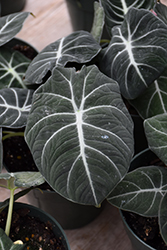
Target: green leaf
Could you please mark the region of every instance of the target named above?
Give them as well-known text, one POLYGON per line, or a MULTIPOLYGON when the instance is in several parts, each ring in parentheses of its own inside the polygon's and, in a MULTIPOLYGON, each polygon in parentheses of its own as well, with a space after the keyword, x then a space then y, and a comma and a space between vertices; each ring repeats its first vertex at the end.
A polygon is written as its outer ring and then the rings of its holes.
POLYGON ((104 10, 101 5, 97 2, 95 0, 94 5, 94 19, 92 28, 91 33, 95 40, 99 43, 100 43, 101 38, 103 30, 104 23, 104 19, 105 15, 104 14, 104 10))
POLYGON ((167 220, 167 208, 166 203, 167 205, 167 195, 166 193, 161 201, 159 213, 159 222, 160 232, 162 237, 166 244, 167 244, 167 222, 166 224, 167 220))
POLYGON ((9 88, 11 87, 15 87, 26 88, 26 87, 23 82, 23 78, 28 67, 30 63, 30 59, 29 59, 19 52, 8 48, 4 48, 6 47, 4 46, 0 48, 0 89, 7 87, 9 88))
POLYGON ((156 80, 145 90, 143 94, 142 94, 137 98, 133 100, 130 101, 131 105, 133 105, 138 112, 140 116, 144 119, 160 114, 167 113, 167 68, 160 77, 156 80))
POLYGON ((52 77, 35 92, 32 108, 30 114, 26 128, 25 137, 32 153, 37 166, 39 170, 46 179, 49 184, 59 193, 69 199, 79 203, 96 205, 101 203, 118 182, 123 178, 127 171, 133 154, 133 124, 128 112, 122 100, 117 83, 100 72, 96 66, 84 67, 79 71, 76 72, 74 68, 67 68, 59 67, 54 69, 52 77))
POLYGON ((38 172, 30 172, 26 171, 28 172, 23 172, 5 173, 1 173, 0 175, 0 179, 8 180, 12 178, 14 178, 14 185, 17 187, 29 187, 36 186, 41 184, 45 181, 42 175, 38 172))
POLYGON ((148 119, 144 121, 144 126, 146 135, 148 142, 149 147, 167 166, 167 114, 161 114, 148 119))
POLYGON ((101 3, 104 9, 106 18, 105 21, 106 26, 110 35, 112 35, 111 32, 112 27, 117 25, 121 25, 123 21, 125 16, 130 8, 133 7, 137 8, 150 9, 153 4, 153 0, 146 0, 148 1, 140 0, 135 0, 137 1, 131 0, 107 0, 109 1, 104 0, 100 0, 101 3))
POLYGON ((166 24, 167 24, 167 6, 163 4, 159 1, 158 3, 157 1, 154 7, 154 11, 157 16, 166 24))
POLYGON ((119 83, 121 92, 126 99, 135 99, 156 79, 159 77, 165 68, 167 63, 167 26, 158 18, 152 13, 147 10, 142 9, 140 10, 133 8, 131 8, 126 15, 124 20, 121 26, 117 26, 112 29, 112 34, 113 36, 110 44, 109 45, 102 58, 101 65, 101 70, 105 72, 109 75, 119 83))
POLYGON ((99 53, 101 49, 100 45, 98 44, 89 32, 83 31, 77 31, 65 37, 64 37, 53 43, 44 48, 34 59, 31 63, 26 73, 25 80, 25 84, 31 84, 35 83, 38 84, 42 83, 43 79, 49 71, 52 71, 55 66, 65 66, 68 62, 85 63, 89 61, 95 57, 99 53))
POLYGON ((29 15, 31 13, 27 12, 21 12, 17 13, 11 14, 0 18, 0 46, 1 46, 9 41, 20 31, 22 27, 24 22, 29 15))
POLYGON ((148 166, 146 167, 141 167, 133 171, 128 173, 125 177, 122 182, 120 182, 109 196, 108 201, 112 204, 120 208, 121 209, 137 213, 141 215, 148 216, 158 216, 158 213, 161 200, 163 196, 167 191, 167 170, 165 167, 153 166, 148 166))
POLYGON ((27 122, 27 117, 29 113, 31 106, 33 91, 33 90, 14 88, 8 88, 4 89, 1 89, 0 92, 0 127, 4 127, 17 128, 25 126, 27 122))
POLYGON ((12 241, 5 233, 0 227, 0 250, 21 250, 26 249, 26 246, 24 245, 16 244, 15 245, 12 241))

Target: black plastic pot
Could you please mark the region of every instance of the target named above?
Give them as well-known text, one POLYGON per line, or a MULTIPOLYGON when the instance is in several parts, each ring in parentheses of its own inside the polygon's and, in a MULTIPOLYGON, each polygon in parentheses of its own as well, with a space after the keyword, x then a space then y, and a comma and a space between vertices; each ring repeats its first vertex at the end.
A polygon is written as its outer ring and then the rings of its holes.
POLYGON ((28 204, 16 202, 14 204, 14 211, 15 211, 22 208, 28 208, 29 211, 28 215, 33 217, 35 218, 39 218, 40 221, 45 222, 50 222, 52 226, 53 231, 56 237, 57 238, 61 238, 62 243, 65 248, 65 250, 70 250, 70 247, 66 236, 64 231, 57 221, 50 215, 40 209, 35 207, 28 204))
POLYGON ((2 16, 17 12, 21 11, 24 7, 26 3, 26 0, 1 0, 0 5, 0 15, 2 16))
POLYGON ((43 190, 35 189, 33 190, 27 194, 28 201, 33 205, 40 208, 48 213, 57 220, 64 230, 65 229, 74 229, 82 227, 94 220, 101 212, 102 211, 105 204, 103 203, 101 207, 97 208, 93 206, 85 205, 81 205, 70 201, 64 198, 55 192, 53 191, 49 191, 43 190))
POLYGON ((132 230, 129 226, 125 219, 124 215, 123 214, 121 210, 120 213, 122 220, 124 224, 125 229, 130 240, 133 248, 135 250, 155 250, 157 249, 153 248, 140 239, 132 230))
MULTIPOLYGON (((81 30, 85 30, 89 32, 90 32, 92 27, 94 15, 94 4, 95 0, 66 0, 66 2, 67 6, 71 21, 72 26, 74 31, 81 30)), ((105 28, 104 29, 102 37, 105 39, 109 39, 109 36, 105 28)))
MULTIPOLYGON (((150 246, 140 239, 133 231, 128 224, 128 223, 125 218, 122 211, 120 210, 121 217, 123 221, 125 228, 125 229, 130 240, 134 250, 156 250, 156 249, 150 246)), ((134 157, 131 163, 130 170, 130 171, 134 170, 139 167, 144 166, 145 166, 149 165, 151 160, 157 159, 157 157, 152 151, 147 148, 146 149, 142 151, 136 155, 134 157)))

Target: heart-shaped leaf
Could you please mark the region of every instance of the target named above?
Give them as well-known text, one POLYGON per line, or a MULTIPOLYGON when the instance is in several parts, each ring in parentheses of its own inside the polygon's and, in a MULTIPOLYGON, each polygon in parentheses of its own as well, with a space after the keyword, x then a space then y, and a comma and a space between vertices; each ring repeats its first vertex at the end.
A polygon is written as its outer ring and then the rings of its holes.
POLYGON ((159 216, 158 215, 159 219, 159 223, 160 231, 162 237, 166 244, 167 244, 167 208, 166 203, 167 205, 167 193, 166 193, 161 201, 160 205, 159 216))
POLYGON ((165 167, 153 166, 149 166, 147 167, 141 167, 133 171, 128 173, 122 181, 117 185, 113 192, 109 195, 108 200, 110 203, 122 209, 137 213, 146 216, 158 216, 159 208, 161 200, 163 196, 167 191, 167 170, 165 167))
POLYGON ((126 15, 124 20, 121 26, 115 26, 112 30, 112 40, 104 54, 101 61, 101 69, 108 74, 119 83, 121 92, 126 99, 134 99, 138 97, 154 80, 158 78, 165 68, 167 63, 167 26, 158 18, 152 13, 147 10, 142 9, 140 10, 133 8, 131 8, 126 15))
POLYGON ((29 113, 31 106, 33 91, 33 90, 24 89, 16 88, 7 88, 5 89, 1 89, 0 92, 0 127, 8 127, 17 128, 25 126, 27 121, 27 117, 29 113))
POLYGON ((78 203, 95 205, 100 204, 120 180, 123 178, 127 171, 133 154, 133 124, 128 112, 122 100, 117 83, 100 72, 96 66, 84 67, 79 71, 76 72, 74 68, 67 68, 59 67, 54 69, 52 77, 35 92, 33 104, 26 128, 25 135, 26 140, 30 148, 37 166, 39 170, 53 188, 59 193, 65 197, 78 203))
POLYGON ((99 53, 101 49, 100 45, 98 44, 89 32, 83 31, 77 31, 63 38, 62 38, 55 42, 49 45, 40 52, 34 59, 31 63, 26 73, 25 80, 26 84, 31 84, 35 83, 38 84, 42 83, 43 79, 49 71, 52 71, 55 66, 65 66, 69 62, 85 63, 89 61, 95 57, 99 53))
POLYGON ((167 114, 161 114, 147 119, 147 120, 144 121, 144 126, 146 135, 148 142, 149 147, 167 166, 167 114))
POLYGON ((167 69, 166 69, 161 76, 150 85, 144 92, 144 93, 137 98, 133 100, 130 101, 130 102, 135 108, 143 119, 146 119, 153 116, 160 114, 167 113, 167 69))
POLYGON ((3 230, 3 229, 0 228, 0 250, 22 250, 27 249, 25 245, 18 244, 14 244, 11 239, 7 236, 3 230))
POLYGON ((121 25, 124 19, 124 17, 128 11, 131 7, 149 9, 151 8, 153 4, 153 0, 146 0, 148 1, 140 0, 135 0, 137 1, 131 0, 107 0, 109 1, 104 0, 100 0, 105 12, 105 16, 106 18, 105 23, 109 33, 111 36, 111 30, 113 26, 117 25, 121 25))
POLYGON ((12 49, 6 48, 4 46, 0 48, 0 89, 7 87, 15 87, 26 88, 23 82, 23 78, 28 67, 30 63, 30 59, 29 59, 19 52, 17 51, 13 51, 12 49))
POLYGON ((11 14, 0 18, 0 46, 1 46, 9 41, 20 31, 22 27, 24 22, 29 15, 31 13, 27 12, 21 12, 17 13, 11 14))

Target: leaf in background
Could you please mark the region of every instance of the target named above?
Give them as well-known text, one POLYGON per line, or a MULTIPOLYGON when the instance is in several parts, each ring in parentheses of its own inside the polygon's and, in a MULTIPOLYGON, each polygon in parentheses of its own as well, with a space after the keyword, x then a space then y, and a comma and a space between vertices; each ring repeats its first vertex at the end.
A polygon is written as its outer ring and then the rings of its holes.
POLYGON ((16 13, 4 16, 5 17, 0 17, 0 46, 1 46, 11 40, 21 29, 23 25, 23 24, 26 19, 30 14, 29 12, 18 12, 20 13, 16 13))
POLYGON ((100 204, 119 181, 123 178, 127 171, 133 154, 133 124, 128 112, 122 100, 117 83, 100 72, 96 66, 82 67, 81 71, 76 72, 74 68, 67 68, 59 67, 54 69, 52 77, 35 92, 33 104, 25 131, 25 138, 30 148, 37 166, 42 174, 50 185, 59 193, 68 199, 84 204, 100 204))
POLYGON ((116 25, 121 25, 123 21, 125 16, 130 8, 133 7, 140 9, 140 8, 149 9, 151 8, 153 4, 153 0, 146 0, 148 1, 142 0, 107 0, 109 1, 104 0, 100 0, 105 12, 105 23, 108 31, 111 36, 112 36, 111 31, 112 27, 116 25))
POLYGON ((30 172, 26 171, 28 172, 20 172, 8 173, 10 172, 5 173, 1 173, 0 175, 0 179, 7 180, 14 178, 13 181, 15 186, 18 187, 22 187, 26 188, 28 187, 37 186, 43 184, 45 180, 44 179, 42 175, 38 172, 30 172))
POLYGON ((144 92, 144 93, 139 96, 139 97, 135 99, 130 101, 131 105, 133 105, 143 119, 146 119, 153 116, 160 114, 167 113, 167 69, 166 69, 161 76, 150 85, 144 92))
POLYGON ((15 87, 26 88, 23 82, 23 78, 28 67, 30 63, 30 59, 29 59, 19 52, 8 48, 4 48, 6 47, 4 46, 0 48, 0 89, 7 87, 9 88, 11 87, 15 87))
POLYGON ((3 230, 3 229, 0 228, 0 250, 22 250, 27 249, 25 245, 15 244, 13 242, 10 238, 10 237, 7 236, 3 230))
POLYGON ((17 128, 25 126, 27 122, 27 117, 29 114, 31 106, 33 91, 33 90, 24 89, 16 88, 8 88, 4 89, 0 89, 0 126, 3 127, 8 127, 17 128))
POLYGON ((167 24, 167 6, 163 4, 159 1, 158 3, 157 1, 154 7, 154 11, 157 16, 166 24, 167 24))
POLYGON ((159 216, 159 222, 160 232, 162 237, 166 244, 167 244, 167 222, 166 224, 167 220, 167 205, 166 207, 167 201, 167 193, 166 193, 161 201, 160 205, 159 216))
POLYGON ((120 86, 121 92, 126 99, 134 99, 138 97, 154 80, 158 78, 165 68, 167 63, 167 26, 159 19, 155 15, 148 11, 143 9, 139 10, 134 8, 131 8, 125 17, 124 21, 120 27, 113 27, 113 36, 108 48, 105 52, 102 58, 101 65, 101 70, 105 72, 118 82, 120 86))
POLYGON ((105 18, 104 10, 101 5, 97 2, 95 0, 94 5, 94 11, 95 9, 94 15, 94 19, 92 28, 91 33, 95 40, 99 43, 100 43, 101 38, 103 30, 104 22, 104 16, 105 18))
POLYGON ((65 66, 69 62, 85 63, 89 61, 95 57, 99 53, 101 49, 100 45, 98 44, 89 32, 83 31, 77 31, 65 37, 60 39, 44 48, 34 59, 31 63, 26 73, 25 80, 25 84, 31 84, 35 83, 38 84, 42 83, 43 79, 49 71, 52 71, 55 66, 65 66))
POLYGON ((148 216, 158 216, 160 202, 163 196, 167 191, 167 170, 165 167, 155 166, 148 166, 146 167, 141 167, 133 171, 128 173, 123 180, 116 187, 111 193, 107 199, 110 203, 119 208, 125 210, 137 213, 141 215, 148 216))
POLYGON ((167 114, 161 114, 147 119, 147 120, 144 121, 144 126, 146 135, 148 142, 149 147, 167 166, 167 114))

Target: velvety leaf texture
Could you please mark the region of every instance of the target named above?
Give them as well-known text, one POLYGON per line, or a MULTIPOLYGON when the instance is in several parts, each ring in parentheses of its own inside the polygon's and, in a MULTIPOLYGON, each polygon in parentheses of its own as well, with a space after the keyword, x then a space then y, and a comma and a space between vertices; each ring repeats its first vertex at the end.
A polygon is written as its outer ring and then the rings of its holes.
POLYGON ((22 27, 24 22, 29 15, 31 13, 27 12, 21 12, 17 13, 11 14, 0 18, 0 46, 1 46, 9 41, 20 31, 22 27))
POLYGON ((123 178, 127 171, 133 154, 133 124, 128 112, 121 98, 118 84, 101 73, 96 66, 84 67, 78 72, 74 69, 58 67, 54 70, 51 78, 35 92, 34 98, 25 133, 25 138, 30 148, 37 166, 39 170, 52 187, 59 193, 69 199, 82 204, 100 204, 119 181, 123 178))
POLYGON ((149 148, 164 162, 167 166, 167 115, 166 113, 164 114, 158 115, 148 119, 144 121, 144 126, 146 135, 148 142, 149 148))
POLYGON ((112 30, 112 40, 104 54, 101 63, 102 70, 105 72, 118 82, 120 86, 121 92, 126 99, 134 99, 138 97, 154 80, 158 78, 165 68, 167 63, 167 26, 158 18, 154 14, 149 11, 143 9, 139 10, 134 8, 131 8, 126 15, 124 20, 121 26, 115 26, 112 30))
POLYGON ((110 35, 111 35, 111 30, 113 26, 117 25, 121 25, 124 19, 124 17, 130 8, 133 7, 140 9, 140 8, 149 9, 153 6, 153 0, 146 0, 148 1, 142 0, 107 0, 109 1, 104 0, 100 0, 105 12, 105 16, 106 20, 105 21, 107 29, 110 35))
POLYGON ((9 87, 7 88, 17 87, 22 88, 26 88, 23 82, 23 79, 25 75, 25 73, 30 63, 30 60, 18 51, 13 51, 12 49, 6 48, 4 46, 0 48, 0 89, 9 87))
POLYGON ((141 215, 148 216, 158 216, 159 210, 160 202, 167 190, 167 169, 163 167, 151 166, 141 167, 133 171, 128 173, 123 180, 117 186, 111 194, 109 195, 108 200, 110 203, 120 208, 121 209, 137 213, 141 215))
POLYGON ((30 111, 31 105, 32 100, 33 90, 24 89, 16 88, 6 88, 0 90, 0 127, 5 127, 16 128, 23 127, 26 125, 27 121, 27 117, 30 111))
POLYGON ((101 49, 100 45, 98 44, 90 33, 85 31, 76 31, 66 37, 64 37, 53 43, 44 48, 34 59, 31 63, 26 73, 25 80, 25 84, 30 84, 34 83, 38 84, 42 83, 43 78, 47 75, 48 72, 52 71, 54 67, 59 66, 65 66, 68 62, 85 63, 89 61, 95 57, 99 53, 101 49))
POLYGON ((135 108, 143 119, 146 119, 150 117, 155 116, 159 114, 167 113, 167 70, 165 70, 162 75, 151 84, 144 92, 144 93, 137 98, 135 99, 130 101, 130 102, 135 108))

